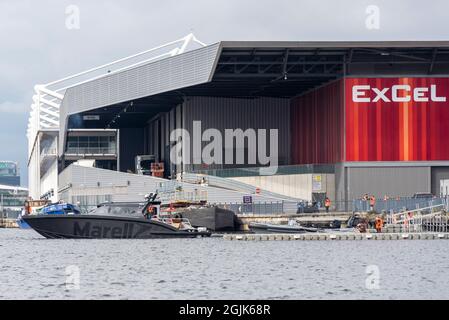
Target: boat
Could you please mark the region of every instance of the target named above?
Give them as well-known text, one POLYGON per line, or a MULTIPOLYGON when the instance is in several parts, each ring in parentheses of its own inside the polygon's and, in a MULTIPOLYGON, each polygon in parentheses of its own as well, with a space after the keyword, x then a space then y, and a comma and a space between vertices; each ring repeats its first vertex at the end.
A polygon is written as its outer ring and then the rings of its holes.
POLYGON ((17 225, 18 225, 19 229, 31 229, 31 227, 23 220, 22 216, 19 216, 16 221, 17 225))
POLYGON ((87 214, 52 214, 30 215, 23 218, 34 230, 46 238, 53 239, 146 239, 210 237, 211 233, 203 228, 196 228, 192 227, 188 220, 168 215, 161 214, 160 209, 161 202, 156 201, 157 194, 147 195, 145 203, 107 203, 99 205, 97 208, 87 214))
POLYGON ((252 231, 262 233, 295 233, 293 234, 302 233, 315 233, 321 230, 317 228, 304 227, 299 224, 295 221, 291 220, 287 225, 274 224, 258 223, 250 223, 249 226, 252 231))
POLYGON ((205 227, 211 230, 219 232, 230 231, 235 231, 235 221, 236 219, 234 211, 224 209, 217 207, 213 206, 209 207, 190 208, 182 212, 181 216, 188 219, 192 224, 193 226, 200 227, 205 227))
POLYGON ((216 232, 235 231, 235 223, 236 217, 233 211, 221 208, 217 206, 212 206, 203 201, 198 202, 190 201, 176 201, 162 206, 162 212, 169 212, 175 214, 181 218, 184 218, 189 220, 192 226, 197 227, 204 227, 212 231, 216 232))

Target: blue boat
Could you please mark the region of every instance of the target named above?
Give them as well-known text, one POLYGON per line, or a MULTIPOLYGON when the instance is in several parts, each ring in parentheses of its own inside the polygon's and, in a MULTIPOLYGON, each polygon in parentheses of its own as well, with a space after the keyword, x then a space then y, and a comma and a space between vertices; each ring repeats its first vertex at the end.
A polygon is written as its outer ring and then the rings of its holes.
POLYGON ((81 214, 80 210, 75 206, 71 204, 63 203, 50 204, 45 205, 45 202, 39 201, 28 201, 26 210, 30 214, 25 214, 23 211, 16 221, 19 228, 22 229, 32 229, 30 225, 23 219, 24 216, 49 215, 76 215, 81 214), (44 206, 41 205, 44 204, 44 206))
POLYGON ((28 223, 24 221, 22 216, 20 216, 16 221, 19 228, 22 229, 31 229, 31 228, 28 223))
POLYGON ((52 204, 47 206, 42 209, 41 214, 46 215, 62 215, 66 214, 71 215, 76 215, 81 214, 80 210, 75 206, 71 204, 65 203, 58 203, 56 204, 52 204))

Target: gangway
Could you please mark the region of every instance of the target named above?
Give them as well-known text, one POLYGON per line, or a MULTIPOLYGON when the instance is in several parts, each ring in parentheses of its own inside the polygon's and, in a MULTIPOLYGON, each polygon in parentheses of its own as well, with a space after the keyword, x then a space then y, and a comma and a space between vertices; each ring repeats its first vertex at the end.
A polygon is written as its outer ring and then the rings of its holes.
POLYGON ((256 188, 255 186, 238 181, 230 179, 220 177, 201 174, 189 173, 183 173, 182 178, 183 182, 194 183, 200 183, 203 179, 207 185, 240 192, 246 193, 249 195, 255 194, 266 197, 282 201, 293 202, 291 203, 308 202, 305 200, 287 196, 259 188, 256 188))
POLYGON ((444 233, 449 231, 449 220, 447 214, 447 199, 444 203, 420 209, 391 214, 388 215, 387 220, 387 224, 392 225, 398 225, 402 227, 404 232, 410 233, 415 232, 442 232, 444 233))

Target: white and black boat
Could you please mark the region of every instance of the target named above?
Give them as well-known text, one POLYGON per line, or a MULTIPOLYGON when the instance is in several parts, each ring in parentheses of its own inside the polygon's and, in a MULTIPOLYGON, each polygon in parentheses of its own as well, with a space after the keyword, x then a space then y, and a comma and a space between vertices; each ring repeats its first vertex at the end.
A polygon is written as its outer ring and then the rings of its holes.
POLYGON ((274 224, 258 223, 250 223, 249 226, 252 231, 260 233, 291 233, 295 234, 304 233, 315 233, 321 230, 320 229, 307 227, 304 227, 294 221, 290 221, 287 225, 274 224))
POLYGON ((148 195, 146 203, 109 203, 103 204, 88 214, 74 214, 25 216, 23 219, 30 225, 30 227, 43 236, 52 239, 139 239, 172 238, 187 238, 210 237, 211 233, 200 228, 193 228, 187 219, 183 219, 175 217, 165 217, 160 214, 160 202, 155 201, 157 194, 148 195))

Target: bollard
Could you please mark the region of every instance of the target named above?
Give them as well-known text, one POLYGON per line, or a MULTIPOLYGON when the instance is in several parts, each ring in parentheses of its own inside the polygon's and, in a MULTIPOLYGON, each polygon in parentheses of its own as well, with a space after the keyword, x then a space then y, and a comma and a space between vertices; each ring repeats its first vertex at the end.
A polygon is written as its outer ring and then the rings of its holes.
POLYGON ((301 235, 294 235, 293 238, 295 240, 301 240, 301 235))
POLYGON ((403 240, 408 240, 409 238, 409 234, 403 234, 402 237, 403 240))
POLYGON ((445 235, 443 234, 439 234, 438 237, 440 239, 445 239, 445 235))
POLYGON ((242 241, 244 237, 240 235, 239 235, 235 237, 235 240, 242 241))
POLYGON ((337 240, 337 236, 333 234, 332 235, 331 234, 329 238, 331 239, 329 240, 337 240))
POLYGON ((373 235, 371 234, 367 234, 366 237, 367 240, 372 240, 373 239, 373 235))
POLYGON ((283 236, 281 235, 276 235, 275 238, 276 241, 283 241, 283 236))
POLYGON ((306 240, 313 240, 313 235, 309 234, 306 234, 304 238, 306 240))

